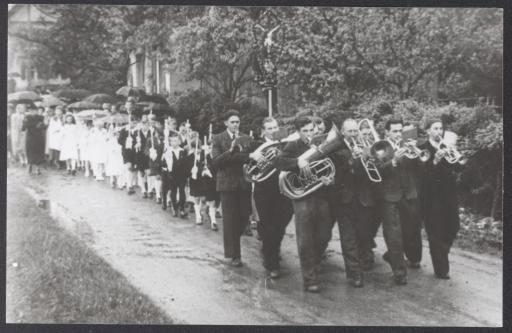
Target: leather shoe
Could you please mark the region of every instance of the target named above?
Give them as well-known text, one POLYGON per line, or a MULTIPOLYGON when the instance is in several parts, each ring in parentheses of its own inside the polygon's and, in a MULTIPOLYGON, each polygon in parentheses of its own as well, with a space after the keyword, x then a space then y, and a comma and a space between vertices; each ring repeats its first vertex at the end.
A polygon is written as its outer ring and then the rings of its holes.
POLYGON ((363 282, 363 278, 361 274, 356 274, 350 279, 350 283, 353 287, 358 288, 363 287, 364 283, 363 282))
POLYGON ((394 276, 394 280, 395 284, 400 285, 406 285, 407 283, 407 277, 405 276, 394 276))
POLYGON ((449 274, 445 273, 447 274, 436 274, 436 277, 439 279, 443 279, 447 280, 451 278, 450 277, 449 274))
POLYGON ((214 231, 218 231, 218 227, 216 223, 212 223, 214 224, 211 224, 211 230, 214 231))
POLYGON ((231 266, 236 267, 241 267, 243 264, 240 258, 233 258, 231 262, 231 266))
POLYGON ((308 285, 310 286, 306 286, 305 289, 306 292, 315 293, 319 293, 320 289, 319 289, 318 285, 308 285))
POLYGON ((416 262, 408 261, 408 266, 411 268, 415 269, 419 269, 421 267, 420 262, 416 262))

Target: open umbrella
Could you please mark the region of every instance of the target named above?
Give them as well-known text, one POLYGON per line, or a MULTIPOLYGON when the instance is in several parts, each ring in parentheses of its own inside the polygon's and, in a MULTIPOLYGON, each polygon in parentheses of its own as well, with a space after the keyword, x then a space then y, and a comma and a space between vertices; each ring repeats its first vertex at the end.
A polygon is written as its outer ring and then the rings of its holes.
POLYGON ((82 120, 92 120, 96 118, 100 118, 105 117, 110 115, 110 111, 98 110, 82 110, 84 111, 77 112, 74 116, 82 120))
POLYGON ((125 114, 118 113, 111 115, 104 117, 103 117, 100 119, 103 124, 107 123, 108 124, 113 124, 111 123, 118 125, 126 124, 129 122, 129 118, 128 114, 125 114))
POLYGON ((123 86, 116 91, 116 95, 125 96, 125 97, 132 96, 140 97, 146 95, 145 90, 141 88, 134 87, 128 86, 123 86))
POLYGON ((83 89, 61 89, 52 93, 52 95, 60 99, 70 101, 78 101, 83 99, 91 95, 91 92, 87 90, 83 89))
POLYGON ((17 104, 26 103, 30 104, 31 103, 42 100, 42 98, 36 93, 32 91, 19 91, 21 92, 17 92, 9 94, 8 95, 8 102, 11 103, 17 104))
POLYGON ((101 107, 101 105, 94 103, 82 101, 80 101, 68 105, 68 108, 75 109, 96 109, 94 108, 100 109, 101 107))
POLYGON ((47 96, 43 96, 43 101, 41 102, 41 106, 46 107, 54 107, 59 105, 63 105, 67 104, 58 98, 51 95, 45 95, 47 96))
POLYGON ((98 104, 108 103, 112 104, 117 102, 117 99, 107 94, 93 94, 84 99, 83 101, 98 104))

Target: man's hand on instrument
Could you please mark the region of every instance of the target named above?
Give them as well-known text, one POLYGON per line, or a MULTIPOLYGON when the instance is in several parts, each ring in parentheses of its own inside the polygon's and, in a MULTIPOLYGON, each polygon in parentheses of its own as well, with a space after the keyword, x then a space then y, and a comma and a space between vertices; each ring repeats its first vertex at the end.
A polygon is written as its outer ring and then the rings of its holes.
POLYGON ((361 148, 357 147, 353 149, 352 155, 353 159, 359 159, 363 154, 363 150, 361 148))
POLYGON ((397 167, 398 162, 405 154, 407 150, 407 149, 403 147, 396 150, 393 158, 392 161, 393 166, 397 167))
POLYGON ((433 163, 436 165, 437 164, 446 156, 446 150, 442 149, 438 149, 435 154, 433 163))
POLYGON ((324 176, 320 177, 320 179, 325 186, 326 186, 330 185, 334 183, 334 177, 333 177, 324 176))
POLYGON ((249 154, 249 158, 253 159, 254 161, 258 162, 263 159, 263 155, 259 151, 255 151, 249 154))
POLYGON ((303 159, 299 158, 297 160, 297 164, 300 169, 302 169, 306 168, 309 164, 309 162, 303 159))

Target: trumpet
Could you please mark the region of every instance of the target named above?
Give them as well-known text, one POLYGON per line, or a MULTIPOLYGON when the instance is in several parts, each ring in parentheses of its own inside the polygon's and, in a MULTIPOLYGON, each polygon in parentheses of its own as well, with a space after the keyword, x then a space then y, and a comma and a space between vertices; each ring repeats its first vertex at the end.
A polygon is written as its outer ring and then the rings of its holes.
POLYGON ((409 159, 414 159, 418 158, 420 161, 425 162, 429 160, 431 156, 430 152, 426 149, 420 150, 411 140, 416 141, 418 136, 417 133, 417 129, 413 127, 413 128, 407 130, 403 132, 402 140, 401 138, 395 142, 389 140, 392 144, 394 150, 398 150, 400 147, 405 149, 403 156, 409 159))
POLYGON ((447 153, 444 155, 444 159, 450 164, 458 163, 462 165, 467 162, 467 157, 463 156, 460 152, 456 150, 456 145, 458 137, 454 132, 448 131, 444 131, 444 137, 439 137, 439 145, 435 148, 438 150, 443 150, 447 153))
POLYGON ((409 142, 404 142, 403 140, 403 147, 407 148, 407 149, 404 155, 408 158, 411 159, 419 158, 421 162, 425 162, 429 160, 431 156, 430 152, 426 149, 421 150, 415 145, 409 142))

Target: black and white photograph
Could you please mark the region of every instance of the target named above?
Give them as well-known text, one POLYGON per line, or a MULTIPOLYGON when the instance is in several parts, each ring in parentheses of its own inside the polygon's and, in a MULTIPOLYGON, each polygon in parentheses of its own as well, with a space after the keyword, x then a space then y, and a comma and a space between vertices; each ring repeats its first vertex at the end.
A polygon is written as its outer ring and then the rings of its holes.
POLYGON ((366 7, 207 5, 154 5, 148 4, 5 4, 7 21, 6 68, 6 197, 6 286, 5 314, 7 324, 220 325, 311 326, 503 327, 503 165, 503 93, 504 9, 495 7, 366 7))

